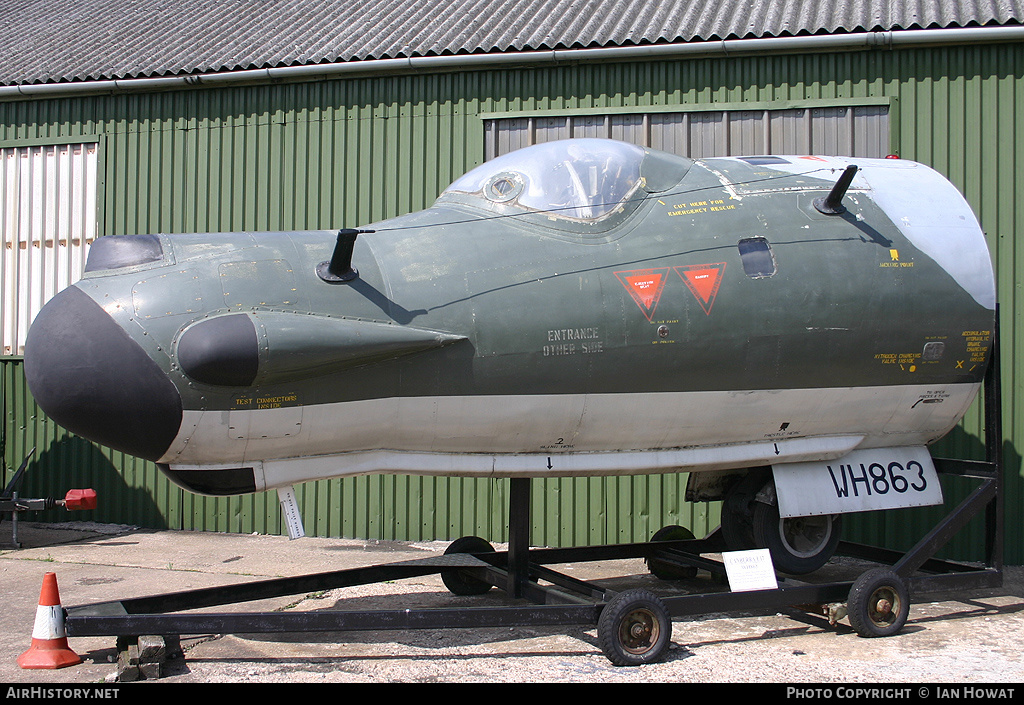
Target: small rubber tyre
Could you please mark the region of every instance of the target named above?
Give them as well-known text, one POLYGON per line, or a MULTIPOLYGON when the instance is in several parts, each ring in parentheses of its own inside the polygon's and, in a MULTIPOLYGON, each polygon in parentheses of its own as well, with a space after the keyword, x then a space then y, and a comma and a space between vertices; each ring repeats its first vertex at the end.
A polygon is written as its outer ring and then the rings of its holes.
POLYGON ((841 530, 841 515, 827 515, 786 518, 780 517, 777 505, 754 501, 753 520, 753 536, 758 547, 769 549, 775 569, 785 574, 798 575, 811 573, 825 565, 834 554, 840 540, 841 530))
MULTIPOLYGON (((470 576, 464 569, 442 570, 440 574, 443 583, 451 593, 461 596, 479 595, 488 592, 493 586, 489 583, 470 576)), ((452 542, 445 551, 445 555, 460 553, 494 553, 494 547, 484 539, 474 536, 465 536, 452 542)))
POLYGON ((885 568, 877 568, 867 571, 857 578, 851 589, 847 605, 848 616, 851 625, 860 636, 868 638, 890 636, 899 632, 905 624, 909 614, 910 603, 908 589, 905 582, 893 571, 885 568))
POLYGON ((737 508, 731 506, 727 502, 723 504, 721 515, 721 526, 722 536, 726 546, 730 550, 747 550, 757 547, 753 535, 752 521, 749 515, 737 508))
POLYGON ((734 551, 758 548, 753 535, 752 514, 756 495, 770 481, 771 468, 750 468, 742 479, 729 488, 722 504, 721 513, 721 533, 728 550, 734 551))
MULTIPOLYGON (((683 566, 652 558, 646 558, 645 562, 651 574, 662 580, 691 579, 697 575, 697 568, 692 566, 683 566)), ((657 531, 651 538, 651 542, 683 540, 691 540, 695 538, 692 532, 687 528, 677 525, 668 525, 657 531)))
POLYGON ((598 624, 598 641, 603 652, 612 664, 618 666, 634 666, 660 661, 667 650, 671 639, 672 623, 667 609, 664 604, 654 593, 645 590, 635 589, 617 594, 609 601, 600 614, 598 624))

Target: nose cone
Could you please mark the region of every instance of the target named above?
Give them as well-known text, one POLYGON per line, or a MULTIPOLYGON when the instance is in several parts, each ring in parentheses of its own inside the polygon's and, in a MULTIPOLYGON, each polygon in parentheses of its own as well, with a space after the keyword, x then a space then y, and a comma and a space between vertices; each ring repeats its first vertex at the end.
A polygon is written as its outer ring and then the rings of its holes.
POLYGON ((28 333, 25 348, 25 372, 29 389, 39 405, 51 419, 70 431, 95 442, 153 461, 162 457, 178 432, 182 417, 181 399, 175 387, 156 363, 100 306, 81 290, 72 286, 51 299, 36 317, 28 333))

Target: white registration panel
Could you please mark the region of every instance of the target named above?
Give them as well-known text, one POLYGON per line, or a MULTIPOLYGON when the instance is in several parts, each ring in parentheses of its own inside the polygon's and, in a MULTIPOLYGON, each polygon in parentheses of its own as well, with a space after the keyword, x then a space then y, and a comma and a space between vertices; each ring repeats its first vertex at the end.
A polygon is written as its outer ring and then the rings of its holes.
POLYGON ((773 465, 780 516, 790 517, 846 513, 942 504, 942 493, 931 456, 926 447, 897 447, 854 451, 836 460, 773 465))

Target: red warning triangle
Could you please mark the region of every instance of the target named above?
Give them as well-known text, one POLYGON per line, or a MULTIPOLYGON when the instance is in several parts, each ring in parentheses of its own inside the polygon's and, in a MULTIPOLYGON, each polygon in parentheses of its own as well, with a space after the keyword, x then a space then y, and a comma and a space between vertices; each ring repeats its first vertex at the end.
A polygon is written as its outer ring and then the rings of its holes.
POLYGON ((706 314, 710 314, 712 307, 720 286, 726 263, 722 263, 682 266, 673 267, 687 285, 702 307, 706 314))
POLYGON ((636 303, 640 306, 648 320, 651 320, 660 298, 667 279, 668 268, 637 270, 615 272, 616 276, 624 286, 636 303))

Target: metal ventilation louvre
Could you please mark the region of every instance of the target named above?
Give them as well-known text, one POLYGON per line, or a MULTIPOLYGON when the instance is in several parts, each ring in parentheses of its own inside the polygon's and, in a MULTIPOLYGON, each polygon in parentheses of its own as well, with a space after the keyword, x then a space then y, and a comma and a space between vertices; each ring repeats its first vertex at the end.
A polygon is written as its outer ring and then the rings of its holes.
POLYGON ((603 115, 597 114, 575 115, 538 112, 520 117, 496 117, 485 121, 485 154, 488 159, 531 145, 561 139, 590 137, 616 139, 697 159, 709 156, 810 153, 881 158, 888 153, 890 142, 890 117, 888 104, 810 108, 711 110, 681 106, 675 111, 667 109, 603 115))

